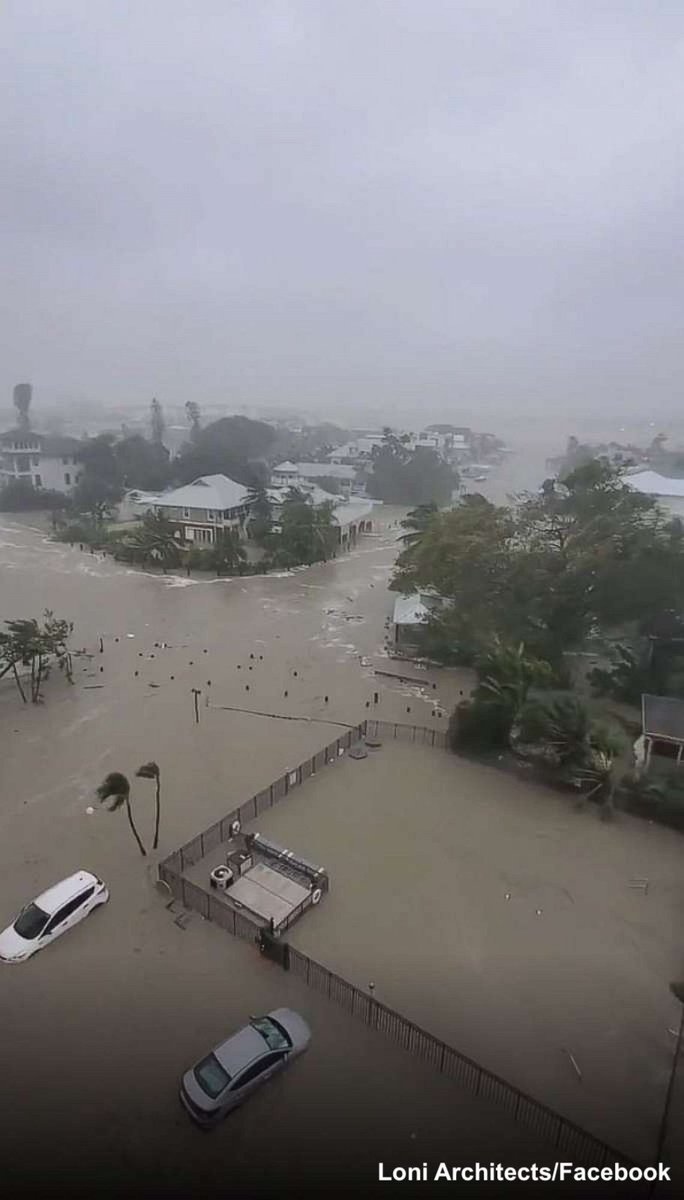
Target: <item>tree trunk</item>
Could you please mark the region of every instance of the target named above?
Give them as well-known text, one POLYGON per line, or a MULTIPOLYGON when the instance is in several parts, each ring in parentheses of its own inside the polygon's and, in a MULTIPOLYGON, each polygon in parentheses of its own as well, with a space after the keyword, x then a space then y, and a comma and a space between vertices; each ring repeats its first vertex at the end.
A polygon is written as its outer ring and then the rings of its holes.
POLYGON ((129 797, 126 797, 126 808, 128 820, 131 830, 139 848, 142 856, 146 856, 146 851, 134 823, 129 797))
POLYGON ((12 669, 16 684, 20 693, 22 699, 25 704, 29 702, 28 701, 21 682, 17 671, 16 664, 12 663, 12 669))
POLYGON ((157 775, 156 780, 155 809, 155 829, 154 834, 153 849, 157 849, 158 845, 160 818, 160 775, 157 775))

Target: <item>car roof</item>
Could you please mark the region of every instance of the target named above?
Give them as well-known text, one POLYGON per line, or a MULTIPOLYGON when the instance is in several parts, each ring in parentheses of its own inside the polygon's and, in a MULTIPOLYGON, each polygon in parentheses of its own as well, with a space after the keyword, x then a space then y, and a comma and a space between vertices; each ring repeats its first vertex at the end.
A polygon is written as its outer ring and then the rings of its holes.
POLYGON ((214 1049, 213 1053, 220 1063, 232 1078, 238 1074, 256 1059, 261 1057, 268 1052, 268 1047, 264 1038, 249 1024, 214 1049))
POLYGON ((53 914, 65 903, 74 898, 87 887, 98 883, 97 877, 86 871, 79 871, 52 886, 36 898, 35 903, 45 912, 49 915, 53 914))

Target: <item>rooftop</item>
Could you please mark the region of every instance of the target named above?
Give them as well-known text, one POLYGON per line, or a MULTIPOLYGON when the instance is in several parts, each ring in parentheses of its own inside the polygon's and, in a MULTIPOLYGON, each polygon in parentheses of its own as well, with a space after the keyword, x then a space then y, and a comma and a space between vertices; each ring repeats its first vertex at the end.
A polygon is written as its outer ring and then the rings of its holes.
POLYGON ((675 742, 684 742, 684 700, 672 697, 666 697, 643 694, 642 699, 642 722, 644 735, 659 739, 675 742))
POLYGON ((629 487, 643 494, 655 496, 684 497, 684 479, 667 477, 649 469, 632 474, 622 475, 623 482, 629 487))
POLYGON ((33 430, 23 430, 15 428, 0 434, 0 444, 11 444, 17 440, 24 441, 30 440, 39 444, 40 453, 57 457, 74 454, 80 449, 82 444, 79 439, 63 435, 49 434, 43 434, 33 430))
POLYGON ((393 613, 393 623, 399 625, 414 625, 422 623, 429 615, 429 610, 423 603, 420 593, 416 593, 406 596, 398 596, 395 601, 393 613))
POLYGON ((155 502, 159 507, 170 507, 224 510, 240 507, 246 503, 249 493, 247 488, 222 474, 202 476, 189 484, 160 495, 155 502))

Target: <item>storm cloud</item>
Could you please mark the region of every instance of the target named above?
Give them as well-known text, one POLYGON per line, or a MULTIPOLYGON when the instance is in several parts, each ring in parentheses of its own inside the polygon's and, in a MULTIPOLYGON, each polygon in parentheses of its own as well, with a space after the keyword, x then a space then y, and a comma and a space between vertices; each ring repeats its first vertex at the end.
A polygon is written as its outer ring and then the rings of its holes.
POLYGON ((104 403, 183 402, 312 406, 338 418, 368 408, 429 407, 435 416, 456 413, 676 410, 682 384, 684 16, 681 0, 564 0, 290 0, 5 0, 0 21, 3 82, 1 224, 4 246, 0 397, 5 405, 17 380, 30 379, 42 401, 80 395, 104 403))

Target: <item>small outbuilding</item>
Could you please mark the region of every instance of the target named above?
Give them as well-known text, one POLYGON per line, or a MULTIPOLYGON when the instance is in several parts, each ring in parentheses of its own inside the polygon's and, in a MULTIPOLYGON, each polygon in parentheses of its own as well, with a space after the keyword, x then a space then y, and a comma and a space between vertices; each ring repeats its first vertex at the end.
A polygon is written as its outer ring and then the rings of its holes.
POLYGON ((635 755, 637 764, 648 770, 653 753, 675 760, 677 765, 681 763, 684 752, 684 700, 674 697, 667 697, 642 694, 642 733, 635 746, 635 755))

